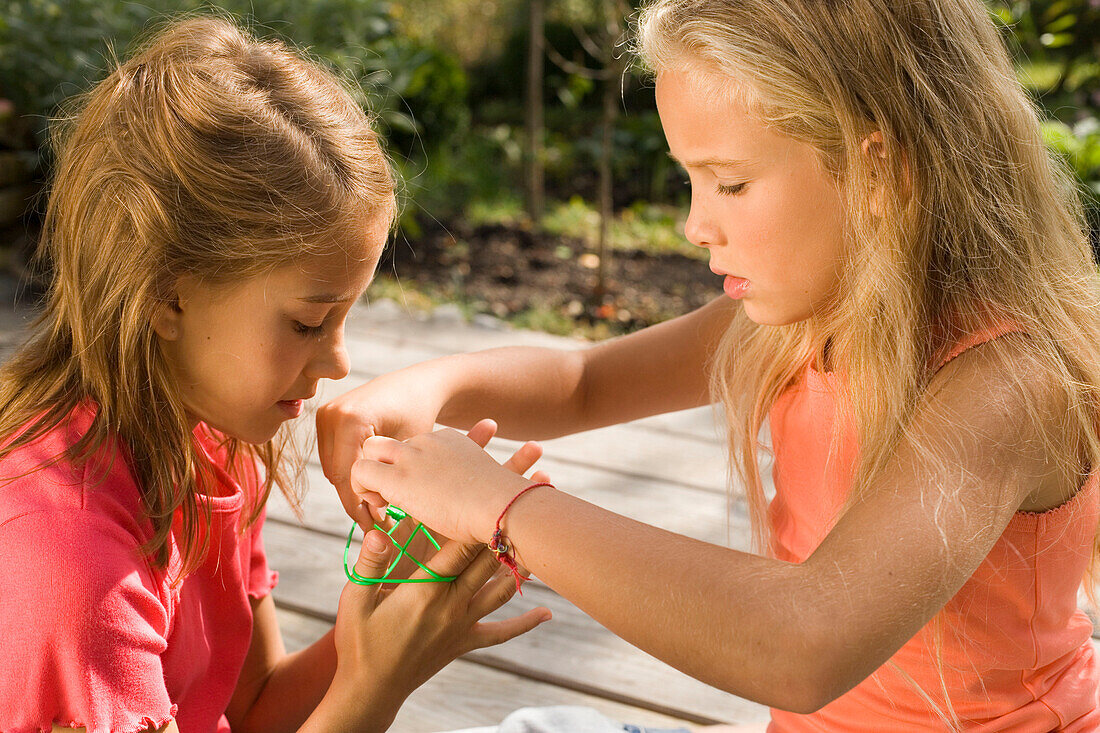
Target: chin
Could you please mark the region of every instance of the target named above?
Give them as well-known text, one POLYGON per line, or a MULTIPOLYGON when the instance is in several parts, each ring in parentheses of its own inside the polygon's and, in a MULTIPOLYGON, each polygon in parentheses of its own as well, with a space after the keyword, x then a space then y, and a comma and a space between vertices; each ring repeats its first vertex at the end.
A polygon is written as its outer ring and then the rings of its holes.
POLYGON ((208 421, 209 426, 229 437, 250 444, 259 445, 267 442, 277 435, 281 424, 264 426, 256 425, 247 426, 243 425, 220 425, 208 421))
POLYGON ((244 432, 238 435, 233 436, 243 442, 256 445, 264 444, 274 438, 278 433, 279 428, 265 430, 259 430, 244 432))
POLYGON ((776 327, 790 325, 808 320, 812 315, 780 311, 761 306, 758 302, 750 300, 742 301, 746 316, 757 325, 776 327))

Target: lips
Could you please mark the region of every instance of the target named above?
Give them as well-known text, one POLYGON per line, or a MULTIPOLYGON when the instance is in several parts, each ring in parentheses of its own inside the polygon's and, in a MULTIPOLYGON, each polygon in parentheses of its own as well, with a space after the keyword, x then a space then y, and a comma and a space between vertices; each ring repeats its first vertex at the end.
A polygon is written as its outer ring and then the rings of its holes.
POLYGON ((750 291, 750 281, 730 275, 725 278, 723 285, 723 289, 727 296, 736 300, 743 298, 750 291))

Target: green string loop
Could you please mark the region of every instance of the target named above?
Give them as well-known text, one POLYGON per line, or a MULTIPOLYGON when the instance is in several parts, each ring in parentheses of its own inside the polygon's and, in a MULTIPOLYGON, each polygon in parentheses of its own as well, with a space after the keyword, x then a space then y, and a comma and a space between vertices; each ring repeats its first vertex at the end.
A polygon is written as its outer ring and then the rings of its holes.
POLYGON ((366 578, 358 574, 353 565, 349 565, 349 556, 352 539, 358 524, 353 522, 345 547, 343 564, 346 576, 350 582, 361 585, 372 585, 384 583, 407 583, 452 582, 457 576, 446 577, 438 574, 407 552, 407 548, 418 533, 423 533, 438 551, 442 548, 421 522, 402 545, 392 536, 404 519, 408 516, 406 512, 398 507, 391 505, 387 509, 387 515, 396 521, 388 531, 376 523, 374 527, 385 533, 390 539, 393 545, 398 548, 398 555, 380 578, 366 578), (407 557, 428 574, 429 578, 389 578, 399 563, 402 557, 407 557))

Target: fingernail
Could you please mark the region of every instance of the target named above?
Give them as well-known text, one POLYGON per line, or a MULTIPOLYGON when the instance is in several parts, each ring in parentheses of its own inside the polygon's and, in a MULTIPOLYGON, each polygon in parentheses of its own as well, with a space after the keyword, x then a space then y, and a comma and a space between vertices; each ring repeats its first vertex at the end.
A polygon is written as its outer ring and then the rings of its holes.
POLYGON ((386 540, 382 538, 378 532, 370 532, 365 538, 364 543, 368 550, 376 554, 380 554, 385 551, 388 547, 386 540))

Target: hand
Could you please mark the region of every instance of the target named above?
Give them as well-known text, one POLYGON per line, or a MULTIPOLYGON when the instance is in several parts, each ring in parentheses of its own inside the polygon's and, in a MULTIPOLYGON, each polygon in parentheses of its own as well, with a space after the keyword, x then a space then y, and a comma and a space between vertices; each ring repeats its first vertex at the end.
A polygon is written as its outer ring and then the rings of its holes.
MULTIPOLYGON (((542 447, 537 442, 526 442, 502 465, 518 475, 523 475, 538 461, 542 454, 542 447)), ((438 551, 424 533, 418 533, 410 542, 406 552, 424 563, 438 551)), ((496 432, 496 422, 487 419, 479 422, 467 433, 468 437, 484 449, 496 432)), ((410 516, 391 535, 400 545, 409 540, 409 534, 414 531, 418 520, 410 516)), ((393 572, 393 577, 404 578, 418 567, 410 560, 403 558, 393 572)), ((531 482, 549 482, 549 474, 542 471, 536 471, 531 478, 531 482)), ((392 520, 387 516, 378 524, 388 530, 392 525, 392 520)), ((442 541, 447 538, 437 531, 432 531, 437 540, 442 541)))
POLYGON ((443 398, 428 387, 441 380, 416 377, 408 370, 403 370, 378 377, 320 407, 316 414, 318 452, 324 474, 336 489, 346 512, 367 531, 381 515, 379 509, 386 504, 379 496, 370 494, 359 496, 352 492, 350 485, 351 466, 359 456, 359 448, 368 436, 385 435, 399 440, 432 430, 443 398), (374 517, 369 510, 370 506, 376 507, 374 517), (364 499, 369 506, 362 505, 364 499))
MULTIPOLYGON (((454 430, 444 429, 434 433, 419 435, 404 442, 378 436, 366 439, 352 471, 352 487, 357 494, 377 493, 416 517, 434 530, 465 542, 486 542, 492 536, 497 516, 511 498, 531 482, 498 463, 473 440, 454 430)), ((531 480, 544 480, 544 474, 536 474, 531 480)))
MULTIPOLYGON (((485 547, 447 542, 439 553, 426 564, 437 574, 458 577, 453 581, 401 585, 389 592, 380 586, 347 583, 341 595, 334 635, 338 663, 330 694, 334 701, 360 700, 373 726, 385 721, 379 729, 384 730, 406 697, 424 682, 457 657, 472 650, 502 643, 530 630, 551 617, 550 610, 541 607, 499 622, 484 622, 480 619, 504 605, 515 593, 515 581, 485 547)), ((389 538, 374 529, 366 534, 355 568, 360 576, 378 578, 384 573, 393 551, 389 538)), ((422 569, 413 578, 428 577, 422 569)))

